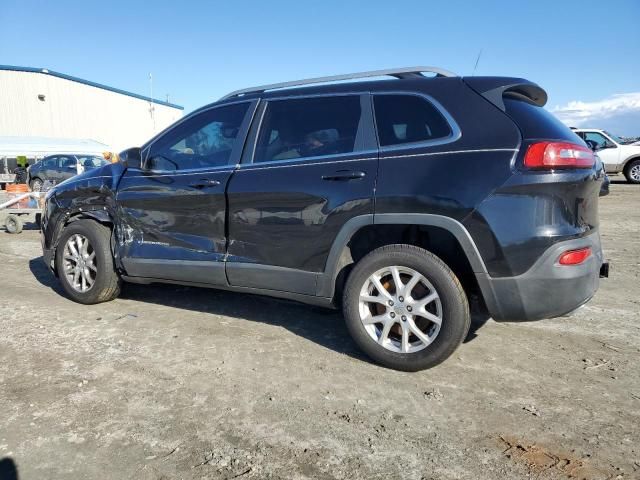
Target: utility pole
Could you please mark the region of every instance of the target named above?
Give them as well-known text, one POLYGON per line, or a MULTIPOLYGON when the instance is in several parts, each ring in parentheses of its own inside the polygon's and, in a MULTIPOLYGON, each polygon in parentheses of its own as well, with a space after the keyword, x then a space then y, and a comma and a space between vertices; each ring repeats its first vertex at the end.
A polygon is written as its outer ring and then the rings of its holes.
POLYGON ((156 129, 154 110, 155 110, 153 99, 153 78, 152 73, 149 73, 150 93, 150 107, 149 109, 152 122, 153 133, 155 133, 156 129))

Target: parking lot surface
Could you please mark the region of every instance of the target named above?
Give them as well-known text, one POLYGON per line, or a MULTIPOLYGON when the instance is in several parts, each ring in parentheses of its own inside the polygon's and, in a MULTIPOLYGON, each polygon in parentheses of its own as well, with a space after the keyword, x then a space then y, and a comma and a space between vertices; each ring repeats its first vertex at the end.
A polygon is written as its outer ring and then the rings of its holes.
POLYGON ((614 180, 610 195, 600 200, 601 232, 606 257, 611 261, 611 278, 603 281, 595 298, 572 316, 529 323, 499 323, 477 316, 467 340, 449 360, 435 369, 418 373, 402 373, 375 366, 351 342, 339 313, 273 299, 198 288, 126 285, 119 300, 89 307, 65 299, 60 286, 42 263, 38 232, 34 228, 14 236, 0 230, 0 478, 15 466, 19 479, 191 479, 334 478, 471 479, 638 479, 640 470, 640 188, 614 180))

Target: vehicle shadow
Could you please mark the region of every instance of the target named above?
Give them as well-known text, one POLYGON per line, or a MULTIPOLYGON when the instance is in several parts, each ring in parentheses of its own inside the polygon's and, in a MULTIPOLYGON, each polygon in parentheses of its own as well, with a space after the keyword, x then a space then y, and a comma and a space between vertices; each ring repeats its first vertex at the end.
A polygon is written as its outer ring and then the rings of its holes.
MULTIPOLYGON (((261 296, 213 289, 162 284, 144 285, 125 283, 120 298, 209 314, 228 316, 283 327, 295 334, 335 351, 363 361, 371 362, 366 356, 362 354, 349 335, 340 312, 319 307, 308 306, 291 301, 261 296)), ((64 296, 64 292, 59 282, 47 268, 41 257, 29 260, 29 268, 36 279, 43 285, 64 296)))
POLYGON ((17 480, 19 479, 17 467, 13 459, 9 457, 0 458, 0 480, 17 480))
MULTIPOLYGON (((125 299, 203 313, 228 316, 281 327, 324 347, 363 361, 370 362, 352 340, 345 325, 342 315, 339 311, 310 306, 287 300, 243 293, 239 293, 213 289, 162 284, 144 285, 125 283, 120 297, 125 299)), ((65 292, 40 257, 30 261, 29 266, 32 273, 39 282, 62 296, 65 292)), ((473 313, 471 327, 464 343, 468 343, 477 337, 477 331, 487 322, 488 315, 480 313, 473 313)))
POLYGON ((49 288, 61 295, 64 295, 64 291, 59 281, 55 277, 53 273, 49 271, 44 261, 42 256, 36 258, 32 258, 29 262, 29 268, 32 274, 40 284, 49 288))

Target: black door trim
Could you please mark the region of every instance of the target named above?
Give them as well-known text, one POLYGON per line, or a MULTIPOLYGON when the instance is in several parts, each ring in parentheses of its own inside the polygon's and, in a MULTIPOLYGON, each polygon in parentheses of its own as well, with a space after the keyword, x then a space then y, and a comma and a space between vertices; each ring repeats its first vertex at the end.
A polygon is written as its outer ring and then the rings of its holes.
POLYGON ((219 285, 226 285, 225 267, 225 262, 156 259, 138 258, 122 258, 122 264, 126 272, 128 277, 136 277, 151 278, 161 280, 168 280, 200 283, 218 286, 219 285))

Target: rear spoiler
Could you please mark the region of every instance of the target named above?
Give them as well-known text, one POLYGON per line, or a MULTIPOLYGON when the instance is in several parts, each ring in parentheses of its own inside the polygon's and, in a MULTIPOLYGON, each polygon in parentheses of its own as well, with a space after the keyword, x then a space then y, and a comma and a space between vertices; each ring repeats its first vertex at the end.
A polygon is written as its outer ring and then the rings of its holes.
POLYGON ((505 107, 503 99, 505 97, 518 99, 540 107, 546 104, 548 97, 546 92, 538 85, 525 79, 504 77, 464 77, 463 80, 467 85, 503 111, 505 111, 505 107))

